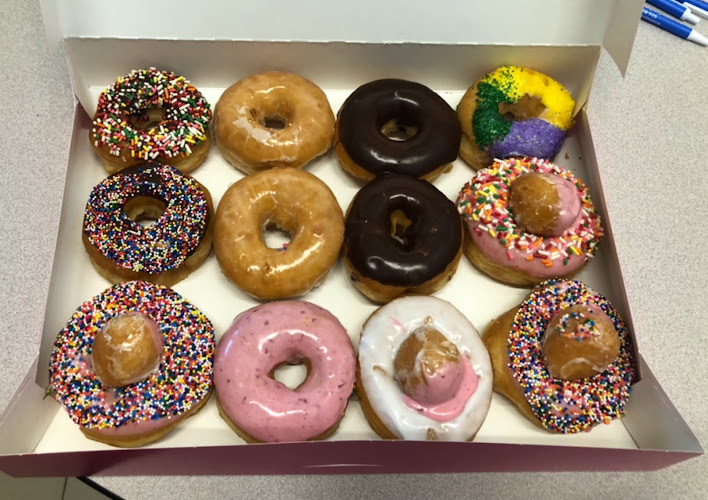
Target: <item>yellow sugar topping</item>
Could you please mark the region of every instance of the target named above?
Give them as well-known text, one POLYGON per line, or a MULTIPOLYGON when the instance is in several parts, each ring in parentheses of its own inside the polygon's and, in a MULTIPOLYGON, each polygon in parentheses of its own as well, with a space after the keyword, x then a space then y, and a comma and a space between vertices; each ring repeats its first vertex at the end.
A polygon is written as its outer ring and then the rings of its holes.
POLYGON ((484 80, 497 88, 515 102, 525 95, 541 98, 541 103, 547 108, 540 117, 565 131, 569 129, 573 124, 572 116, 575 105, 575 101, 567 90, 561 84, 550 77, 534 70, 513 66, 502 66, 486 76, 484 80))

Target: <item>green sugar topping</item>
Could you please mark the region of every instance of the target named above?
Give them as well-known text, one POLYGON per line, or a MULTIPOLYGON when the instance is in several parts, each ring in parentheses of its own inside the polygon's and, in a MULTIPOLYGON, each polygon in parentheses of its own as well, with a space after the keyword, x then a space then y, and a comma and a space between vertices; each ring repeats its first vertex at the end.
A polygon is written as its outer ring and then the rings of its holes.
POLYGON ((497 140, 503 139, 510 131, 513 121, 500 113, 499 108, 499 103, 511 103, 515 102, 501 90, 492 84, 485 82, 480 82, 477 87, 477 104, 472 119, 472 125, 476 141, 479 147, 483 150, 497 140))

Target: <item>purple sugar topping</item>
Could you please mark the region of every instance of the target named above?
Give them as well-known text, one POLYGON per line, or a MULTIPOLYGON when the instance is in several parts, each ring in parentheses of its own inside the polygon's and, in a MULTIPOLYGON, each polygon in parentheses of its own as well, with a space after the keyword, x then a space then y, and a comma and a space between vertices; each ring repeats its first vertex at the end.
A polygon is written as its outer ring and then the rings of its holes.
POLYGON ((513 122, 511 129, 503 141, 493 144, 487 149, 487 153, 493 158, 503 159, 513 156, 523 156, 547 159, 553 159, 559 151, 565 138, 565 132, 553 124, 536 118, 513 122))

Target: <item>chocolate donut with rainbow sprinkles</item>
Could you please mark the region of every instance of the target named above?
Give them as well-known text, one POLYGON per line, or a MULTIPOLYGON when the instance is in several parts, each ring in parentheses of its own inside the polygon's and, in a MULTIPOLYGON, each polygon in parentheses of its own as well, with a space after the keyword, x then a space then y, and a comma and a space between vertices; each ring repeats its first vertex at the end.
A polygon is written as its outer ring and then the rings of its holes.
POLYGON ((159 71, 154 68, 133 70, 129 75, 120 78, 100 95, 89 136, 94 149, 102 161, 107 172, 114 173, 126 168, 149 161, 172 165, 184 173, 192 171, 205 160, 210 147, 208 125, 212 115, 210 105, 198 90, 183 77, 169 71, 159 71))
POLYGON ((185 278, 202 264, 211 251, 214 214, 212 199, 208 190, 202 184, 171 166, 148 163, 123 170, 106 178, 93 188, 85 209, 82 240, 93 265, 102 276, 113 283, 139 279, 170 287, 185 278), (145 220, 155 220, 152 224, 140 224, 145 220))
POLYGON ((462 158, 476 170, 489 166, 493 160, 519 156, 535 157, 553 160, 560 150, 568 130, 572 126, 575 103, 569 92, 558 82, 548 76, 533 70, 516 66, 502 66, 479 79, 464 95, 458 106, 458 116, 462 130, 462 140, 459 153, 462 158))

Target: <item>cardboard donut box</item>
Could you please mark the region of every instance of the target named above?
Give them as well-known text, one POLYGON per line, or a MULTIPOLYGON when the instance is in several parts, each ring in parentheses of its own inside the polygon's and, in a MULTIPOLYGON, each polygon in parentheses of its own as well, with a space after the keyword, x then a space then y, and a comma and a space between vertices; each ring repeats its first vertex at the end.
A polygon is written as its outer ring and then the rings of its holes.
MULTIPOLYGON (((38 338, 38 357, 0 419, 0 470, 16 476, 356 473, 566 470, 654 470, 704 453, 702 448, 637 352, 640 377, 635 384, 623 418, 574 436, 552 434, 529 422, 502 396, 494 394, 490 411, 474 442, 381 441, 369 427, 354 395, 337 432, 328 441, 246 445, 218 415, 215 398, 161 441, 139 449, 117 449, 86 439, 58 402, 44 394, 48 384, 48 360, 54 339, 78 305, 110 286, 93 268, 80 240, 84 207, 92 187, 106 175, 87 138, 99 92, 133 69, 153 66, 186 76, 214 106, 225 87, 250 74, 271 69, 291 71, 307 77, 325 90, 335 113, 351 91, 366 82, 386 76, 418 81, 436 90, 453 108, 476 78, 505 63, 526 66, 549 74, 567 87, 577 102, 575 125, 555 161, 588 183, 607 232, 597 256, 577 277, 611 300, 635 335, 604 198, 587 117, 587 105, 600 52, 604 46, 623 73, 627 66, 643 2, 639 0, 526 1, 522 12, 514 0, 460 3, 444 10, 427 2, 361 0, 347 3, 310 0, 303 2, 274 1, 265 3, 211 2, 195 8, 192 1, 172 0, 168 9, 136 1, 112 2, 42 0, 41 5, 51 50, 63 42, 77 104, 59 229, 43 329, 38 338)), ((481 332, 494 317, 521 301, 529 290, 503 285, 483 276, 464 257, 453 280, 436 294, 460 309, 481 332)), ((218 340, 237 314, 257 303, 225 278, 212 254, 198 271, 173 287, 212 320, 218 340)), ((377 308, 352 287, 340 259, 323 284, 303 298, 331 310, 347 329, 356 347, 362 322, 377 308)), ((226 189, 243 176, 225 161, 215 147, 193 175, 211 191, 216 205, 226 189)), ((332 151, 305 168, 329 184, 344 210, 361 185, 342 171, 332 151)), ((452 170, 434 183, 451 200, 474 172, 458 159, 452 170)), ((303 375, 293 368, 281 375, 291 382, 303 375)))

